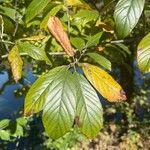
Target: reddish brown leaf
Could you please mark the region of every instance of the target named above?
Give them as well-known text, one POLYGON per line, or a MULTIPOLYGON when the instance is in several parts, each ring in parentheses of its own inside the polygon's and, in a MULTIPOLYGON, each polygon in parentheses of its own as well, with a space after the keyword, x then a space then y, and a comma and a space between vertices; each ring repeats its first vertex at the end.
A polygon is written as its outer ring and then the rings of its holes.
POLYGON ((75 53, 73 48, 72 47, 69 39, 67 34, 64 30, 62 24, 58 18, 54 16, 51 16, 48 21, 48 28, 51 33, 61 45, 65 51, 69 56, 74 56, 75 53))

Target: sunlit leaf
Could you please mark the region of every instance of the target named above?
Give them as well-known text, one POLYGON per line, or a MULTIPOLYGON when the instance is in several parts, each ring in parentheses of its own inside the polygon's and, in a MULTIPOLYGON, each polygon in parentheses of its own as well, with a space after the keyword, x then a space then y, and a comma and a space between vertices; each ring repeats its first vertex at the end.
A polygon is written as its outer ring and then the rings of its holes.
MULTIPOLYGON (((66 133, 72 128, 74 121, 76 110, 76 88, 74 80, 74 77, 70 71, 69 72, 66 68, 62 71, 60 72, 56 74, 53 74, 53 80, 49 86, 46 93, 47 93, 47 97, 45 102, 45 106, 43 110, 43 114, 42 119, 45 129, 48 134, 52 139, 56 139, 62 136, 66 133), (60 75, 58 76, 57 74, 58 74, 60 75)), ((51 77, 47 79, 49 80, 52 78, 51 77)))
POLYGON ((47 36, 43 35, 35 35, 37 36, 33 36, 20 39, 22 41, 38 41, 43 39, 47 36))
POLYGON ((94 34, 96 35, 89 36, 88 40, 86 44, 86 47, 89 47, 94 46, 98 44, 101 37, 103 33, 104 32, 100 32, 98 33, 94 34))
POLYGON ((48 28, 51 33, 61 45, 65 51, 69 56, 74 56, 75 53, 74 50, 71 45, 67 34, 64 30, 64 29, 60 20, 56 17, 50 17, 48 21, 48 28))
POLYGON ((29 21, 30 21, 38 14, 45 8, 50 1, 51 0, 39 0, 41 1, 37 0, 33 0, 28 7, 26 11, 26 15, 25 16, 27 24, 29 21))
POLYGON ((111 62, 103 56, 97 53, 88 53, 86 54, 90 57, 96 62, 105 68, 111 71, 111 62))
POLYGON ((80 9, 74 16, 75 20, 79 21, 84 20, 85 20, 86 24, 87 23, 91 21, 96 21, 99 15, 97 11, 88 10, 84 9, 80 9))
POLYGON ((56 68, 51 70, 46 74, 45 74, 38 78, 35 82, 31 87, 29 91, 26 96, 25 101, 24 110, 24 114, 36 113, 42 110, 44 105, 45 105, 45 102, 48 97, 46 96, 50 95, 49 90, 51 86, 51 85, 54 81, 55 80, 59 79, 62 75, 65 71, 66 73, 66 67, 58 67, 56 68))
POLYGON ((139 44, 138 47, 137 56, 138 64, 140 69, 143 73, 147 73, 150 72, 150 33, 146 35, 139 44))
POLYGON ((22 117, 18 118, 17 117, 16 122, 21 126, 26 126, 27 122, 28 122, 27 119, 28 118, 22 117))
POLYGON ((74 47, 80 50, 82 50, 85 46, 85 41, 81 38, 77 37, 73 37, 75 38, 71 38, 71 42, 74 47))
POLYGON ((77 96, 77 117, 76 117, 78 120, 77 124, 82 133, 86 135, 87 137, 91 138, 96 136, 102 127, 103 125, 103 114, 102 107, 97 94, 93 87, 90 84, 84 77, 83 75, 78 75, 80 74, 75 73, 76 82, 77 96))
POLYGON ((88 2, 87 4, 84 0, 66 0, 66 5, 69 6, 75 6, 86 9, 91 9, 89 5, 88 6, 88 2))
POLYGON ((84 63, 83 66, 83 70, 87 78, 91 83, 103 97, 107 99, 108 101, 113 102, 117 102, 126 100, 126 96, 125 93, 122 88, 108 73, 96 66, 90 64, 84 63))
POLYGON ((56 6, 50 10, 50 12, 45 16, 40 25, 41 30, 42 29, 46 29, 47 28, 47 24, 50 16, 55 16, 63 7, 63 5, 58 5, 56 6))
POLYGON ((26 53, 31 57, 36 60, 46 61, 47 64, 51 65, 51 63, 44 50, 45 49, 38 48, 40 47, 35 46, 32 44, 25 42, 23 43, 19 43, 18 48, 19 48, 19 52, 25 52, 26 53))
POLYGON ((142 13, 144 6, 145 0, 119 0, 119 1, 116 6, 114 14, 114 17, 116 25, 116 29, 119 37, 122 38, 123 38, 130 34, 130 33, 136 25, 137 24, 140 17, 142 13))
MULTIPOLYGON (((15 18, 16 12, 16 10, 8 7, 0 6, 0 14, 1 14, 8 17, 14 21, 15 21, 15 20, 16 16, 15 18)), ((20 19, 22 18, 21 14, 17 11, 17 14, 19 18, 19 22, 20 24, 22 20, 20 19)))
POLYGON ((0 130, 8 126, 10 121, 9 119, 4 119, 0 121, 0 130))
POLYGON ((0 138, 3 140, 9 141, 10 140, 10 136, 9 132, 4 130, 0 130, 0 138))
POLYGON ((14 46, 9 53, 8 56, 9 63, 10 63, 13 76, 13 77, 16 82, 20 79, 21 79, 22 73, 23 62, 21 58, 19 53, 18 48, 17 46, 14 46))
POLYGON ((66 0, 66 4, 69 6, 77 5, 81 5, 82 4, 81 0, 66 0))

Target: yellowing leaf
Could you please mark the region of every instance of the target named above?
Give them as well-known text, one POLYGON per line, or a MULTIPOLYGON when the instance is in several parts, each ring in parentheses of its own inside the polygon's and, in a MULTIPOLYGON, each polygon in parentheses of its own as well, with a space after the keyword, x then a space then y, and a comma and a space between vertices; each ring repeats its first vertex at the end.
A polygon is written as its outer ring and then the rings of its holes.
POLYGON ((51 33, 61 45, 65 51, 69 56, 74 56, 75 53, 73 48, 72 47, 68 37, 67 33, 64 31, 63 26, 61 23, 61 22, 58 18, 54 16, 53 18, 53 16, 49 18, 48 23, 48 28, 51 33))
POLYGON ((90 9, 92 9, 90 7, 87 3, 82 0, 66 0, 67 7, 68 6, 76 6, 81 8, 90 9))
POLYGON ((23 41, 38 41, 43 39, 47 36, 43 35, 35 35, 37 36, 33 36, 20 39, 23 41))
POLYGON ((76 5, 82 4, 80 0, 66 0, 67 5, 71 6, 76 5))
POLYGON ((22 72, 23 62, 19 54, 19 52, 17 46, 14 46, 10 52, 9 52, 8 56, 8 60, 11 66, 11 70, 12 70, 13 77, 16 82, 20 79, 21 79, 22 72))
POLYGON ((84 63, 83 66, 83 70, 87 78, 91 83, 103 97, 107 99, 108 101, 113 102, 117 102, 121 101, 126 100, 126 96, 125 93, 122 88, 108 73, 96 66, 90 64, 84 63))

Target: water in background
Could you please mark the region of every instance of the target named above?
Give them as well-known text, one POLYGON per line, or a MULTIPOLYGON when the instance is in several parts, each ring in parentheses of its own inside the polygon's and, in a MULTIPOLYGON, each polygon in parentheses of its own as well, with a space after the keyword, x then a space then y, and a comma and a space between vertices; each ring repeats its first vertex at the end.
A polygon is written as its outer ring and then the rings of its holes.
POLYGON ((22 96, 15 96, 15 91, 22 88, 24 86, 28 84, 32 84, 36 79, 37 77, 32 74, 32 72, 31 68, 26 68, 24 72, 25 72, 26 76, 23 80, 23 84, 16 83, 9 82, 9 78, 8 73, 9 72, 5 71, 0 72, 0 87, 1 91, 0 98, 0 120, 8 118, 9 119, 15 119, 18 115, 19 110, 23 107, 24 101, 24 95, 22 96))
MULTIPOLYGON (((20 97, 15 96, 14 92, 19 89, 20 89, 24 86, 28 85, 29 84, 31 85, 37 78, 32 72, 31 66, 25 69, 24 72, 26 75, 27 76, 23 78, 23 84, 18 84, 20 83, 14 84, 16 83, 9 82, 8 72, 6 71, 4 71, 0 72, 0 90, 2 90, 2 92, 0 94, 0 120, 8 118, 10 119, 14 119, 17 117, 19 110, 21 110, 23 106, 24 102, 25 92, 23 96, 18 96, 20 97), (3 90, 1 89, 4 88, 3 90)), ((142 76, 137 66, 137 64, 135 61, 134 66, 135 70, 134 74, 135 74, 134 80, 135 86, 137 86, 139 89, 144 84, 143 75, 142 76)), ((150 100, 150 85, 148 88, 148 92, 149 102, 150 100)), ((102 100, 102 104, 105 105, 109 104, 106 101, 102 100)), ((148 74, 144 77, 149 78, 150 76, 150 74, 148 74)))

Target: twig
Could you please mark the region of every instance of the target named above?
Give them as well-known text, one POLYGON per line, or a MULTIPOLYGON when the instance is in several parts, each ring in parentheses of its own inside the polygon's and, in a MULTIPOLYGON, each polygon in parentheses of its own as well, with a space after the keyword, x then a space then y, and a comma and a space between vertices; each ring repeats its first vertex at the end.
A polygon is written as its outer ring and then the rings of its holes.
POLYGON ((71 25, 69 12, 69 8, 68 8, 66 0, 64 0, 64 4, 66 8, 67 22, 67 27, 68 37, 70 33, 70 25, 71 25))
POLYGON ((1 42, 3 39, 4 27, 4 23, 3 18, 0 14, 1 25, 0 38, 1 42))
POLYGON ((15 150, 18 150, 19 145, 20 141, 20 136, 18 136, 17 139, 16 146, 15 150))
POLYGON ((10 44, 14 45, 16 43, 9 41, 5 41, 3 40, 0 42, 10 44))
POLYGON ((124 43, 124 40, 117 40, 115 41, 110 41, 111 44, 124 43))
POLYGON ((8 48, 3 41, 4 29, 4 21, 2 16, 0 14, 1 26, 0 39, 1 44, 2 43, 3 48, 4 48, 8 51, 10 50, 8 48))
POLYGON ((16 10, 15 15, 15 28, 13 33, 13 37, 15 37, 17 30, 18 30, 19 18, 17 10, 18 0, 15 0, 15 12, 16 10))
MULTIPOLYGON (((51 55, 66 55, 66 53, 64 52, 52 52, 47 54, 51 55)), ((1 58, 3 59, 8 57, 8 54, 4 54, 6 55, 2 55, 1 58)), ((27 53, 20 53, 20 57, 21 56, 29 55, 27 53)))

